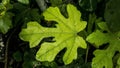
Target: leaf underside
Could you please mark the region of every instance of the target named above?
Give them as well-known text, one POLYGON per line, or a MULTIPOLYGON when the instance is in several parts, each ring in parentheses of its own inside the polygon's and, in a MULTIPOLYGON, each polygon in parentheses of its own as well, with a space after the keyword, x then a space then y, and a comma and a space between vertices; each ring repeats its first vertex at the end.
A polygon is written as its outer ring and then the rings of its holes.
POLYGON ((86 44, 85 40, 81 37, 76 34, 81 31, 85 28, 87 23, 85 22, 87 21, 81 21, 80 16, 81 18, 81 14, 77 9, 77 8, 70 4, 68 4, 67 7, 68 16, 70 17, 66 18, 61 14, 61 13, 58 7, 49 7, 43 14, 43 15, 45 19, 45 20, 50 21, 54 21, 58 23, 57 25, 56 23, 56 28, 50 28, 44 27, 40 25, 36 22, 30 22, 27 24, 27 28, 26 29, 22 29, 21 33, 19 35, 21 39, 25 41, 29 41, 30 45, 30 48, 36 47, 40 42, 43 38, 48 37, 53 37, 55 38, 51 40, 56 42, 45 42, 41 44, 41 46, 36 55, 36 59, 40 61, 52 61, 54 60, 56 55, 63 49, 65 48, 67 49, 63 57, 63 60, 65 64, 69 64, 70 63, 75 59, 77 59, 77 48, 79 47, 86 48, 87 45, 86 44))

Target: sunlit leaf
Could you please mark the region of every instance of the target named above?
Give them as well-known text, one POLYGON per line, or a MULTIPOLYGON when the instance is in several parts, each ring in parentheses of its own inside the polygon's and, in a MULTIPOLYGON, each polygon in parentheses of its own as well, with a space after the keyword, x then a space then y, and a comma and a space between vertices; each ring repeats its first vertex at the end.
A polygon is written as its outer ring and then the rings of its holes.
POLYGON ((38 45, 43 38, 48 37, 55 37, 53 38, 55 39, 51 40, 56 42, 44 42, 41 46, 36 55, 36 59, 40 61, 52 61, 54 60, 56 55, 62 50, 65 48, 67 49, 63 57, 63 60, 65 64, 69 64, 70 63, 75 59, 77 59, 77 51, 78 47, 86 48, 86 44, 85 40, 81 37, 76 34, 81 31, 85 28, 87 23, 85 22, 87 21, 81 21, 80 16, 81 18, 81 14, 77 9, 77 8, 70 4, 68 4, 67 7, 68 16, 70 17, 66 18, 60 13, 60 11, 58 7, 49 7, 43 14, 43 15, 45 18, 45 20, 50 21, 54 21, 58 23, 57 25, 56 23, 56 28, 50 28, 44 27, 39 24, 36 22, 30 22, 27 24, 27 28, 26 29, 22 29, 22 30, 19 36, 20 36, 21 39, 25 41, 29 41, 30 45, 30 48, 32 48, 38 45))
POLYGON ((2 3, 5 5, 9 3, 11 1, 9 0, 2 0, 2 3))
POLYGON ((104 33, 102 32, 107 29, 106 26, 105 22, 101 22, 103 23, 99 24, 99 26, 101 29, 102 30, 97 30, 91 34, 87 37, 87 41, 93 44, 93 42, 95 46, 98 47, 102 45, 102 44, 109 43, 106 48, 102 50, 98 49, 94 51, 94 54, 95 56, 92 61, 92 68, 113 68, 113 64, 112 59, 114 55, 116 52, 120 52, 120 38, 119 40, 120 37, 119 32, 114 33, 110 32, 104 33))

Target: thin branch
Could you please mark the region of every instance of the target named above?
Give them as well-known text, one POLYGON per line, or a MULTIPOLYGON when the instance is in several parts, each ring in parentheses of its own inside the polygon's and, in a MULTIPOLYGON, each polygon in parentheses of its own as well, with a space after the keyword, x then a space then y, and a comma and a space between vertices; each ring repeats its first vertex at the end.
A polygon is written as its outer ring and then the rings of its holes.
POLYGON ((12 33, 8 36, 8 38, 6 42, 5 55, 5 61, 4 68, 8 68, 8 48, 10 40, 12 36, 16 30, 15 28, 12 33))
POLYGON ((45 0, 36 0, 37 3, 41 11, 44 11, 47 7, 47 3, 46 5, 45 0))
POLYGON ((86 51, 85 62, 86 64, 88 60, 88 56, 89 48, 90 48, 88 44, 88 46, 86 51))

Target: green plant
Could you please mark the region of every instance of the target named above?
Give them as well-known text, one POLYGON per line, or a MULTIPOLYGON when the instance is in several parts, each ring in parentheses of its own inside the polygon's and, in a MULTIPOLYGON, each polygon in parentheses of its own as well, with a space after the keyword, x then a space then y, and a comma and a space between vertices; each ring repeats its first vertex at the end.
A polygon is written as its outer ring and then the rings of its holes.
POLYGON ((119 22, 120 22, 119 16, 120 12, 119 7, 119 0, 113 1, 115 0, 3 0, 1 1, 0 2, 0 66, 6 68, 14 68, 12 67, 19 68, 120 68, 120 26, 119 22))
POLYGON ((7 11, 13 7, 11 6, 13 5, 9 4, 9 0, 2 0, 2 2, 0 4, 0 32, 4 33, 4 34, 8 32, 8 31, 12 26, 11 17, 14 15, 12 13, 8 12, 7 11))
POLYGON ((20 34, 20 38, 25 41, 29 41, 30 45, 30 48, 32 48, 39 44, 39 43, 43 38, 48 37, 56 37, 51 41, 56 41, 52 43, 47 42, 43 43, 40 48, 36 55, 36 59, 42 61, 53 61, 55 57, 62 49, 67 48, 67 49, 64 55, 63 60, 65 64, 68 64, 72 62, 74 60, 72 59, 77 59, 77 48, 79 47, 86 48, 86 46, 87 46, 85 41, 84 41, 82 37, 78 36, 77 33, 85 28, 87 23, 84 21, 80 21, 80 18, 81 14, 73 5, 69 4, 68 3, 67 8, 68 16, 70 17, 66 18, 62 15, 61 14, 58 8, 56 7, 49 7, 43 14, 46 20, 51 21, 55 21, 59 23, 57 25, 56 23, 56 28, 49 28, 40 26, 37 22, 29 22, 27 25, 27 29, 22 29, 21 33, 20 34), (72 11, 73 10, 75 11, 72 11))
POLYGON ((94 53, 95 56, 92 61, 92 68, 104 68, 102 67, 109 68, 113 68, 113 61, 116 61, 111 59, 115 57, 113 56, 116 56, 116 54, 115 54, 117 51, 120 52, 120 46, 119 48, 120 42, 120 38, 119 40, 120 36, 120 32, 113 33, 111 32, 110 31, 107 26, 105 22, 101 22, 103 23, 98 23, 98 25, 100 28, 100 30, 97 30, 91 34, 87 37, 87 41, 88 41, 93 44, 97 47, 99 48, 102 44, 110 43, 105 46, 105 49, 100 50, 100 49, 95 50, 94 53), (102 32, 104 31, 107 31, 107 33, 102 32))

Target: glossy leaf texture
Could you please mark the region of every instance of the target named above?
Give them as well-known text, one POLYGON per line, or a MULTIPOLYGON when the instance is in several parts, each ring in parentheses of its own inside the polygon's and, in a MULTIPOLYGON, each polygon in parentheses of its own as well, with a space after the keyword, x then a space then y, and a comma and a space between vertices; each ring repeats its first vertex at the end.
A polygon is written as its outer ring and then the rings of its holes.
POLYGON ((105 22, 100 22, 102 23, 98 23, 98 25, 100 28, 100 30, 97 30, 91 34, 87 37, 87 41, 91 43, 92 44, 93 44, 97 47, 101 46, 101 45, 105 44, 108 45, 106 46, 105 47, 105 48, 101 50, 102 49, 99 49, 95 50, 93 54, 95 55, 95 56, 92 61, 92 68, 113 68, 113 64, 112 59, 116 52, 120 52, 120 38, 119 40, 120 36, 119 34, 120 32, 113 33, 109 31, 111 30, 108 30, 107 26, 105 22), (103 31, 108 31, 104 33, 103 31), (105 43, 110 43, 108 44, 105 43))
POLYGON ((51 27, 53 28, 44 27, 39 24, 36 22, 30 22, 27 24, 27 28, 26 29, 22 29, 22 30, 19 35, 21 39, 25 41, 29 41, 30 45, 30 48, 32 48, 38 45, 43 38, 48 37, 53 37, 55 38, 51 40, 56 42, 45 42, 41 44, 41 46, 36 55, 36 59, 40 61, 52 61, 54 60, 56 55, 62 50, 65 48, 66 48, 66 51, 63 57, 63 60, 65 64, 69 64, 75 59, 77 59, 77 48, 79 47, 86 48, 87 46, 85 40, 81 37, 76 34, 81 31, 86 27, 87 23, 86 21, 83 21, 79 18, 81 17, 81 13, 78 11, 76 7, 70 4, 68 4, 67 7, 68 16, 70 17, 66 18, 61 14, 61 13, 58 7, 50 7, 43 13, 44 19, 45 17, 45 20, 49 21, 53 21, 57 22, 56 27, 56 28, 51 27))

